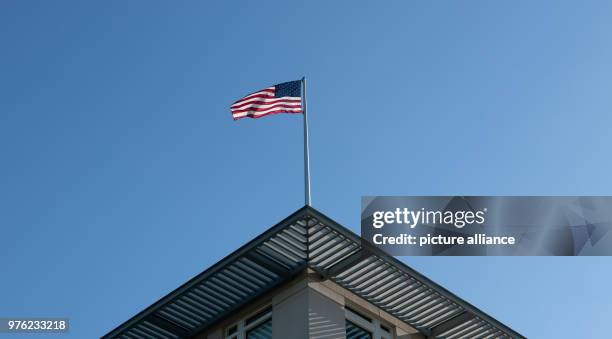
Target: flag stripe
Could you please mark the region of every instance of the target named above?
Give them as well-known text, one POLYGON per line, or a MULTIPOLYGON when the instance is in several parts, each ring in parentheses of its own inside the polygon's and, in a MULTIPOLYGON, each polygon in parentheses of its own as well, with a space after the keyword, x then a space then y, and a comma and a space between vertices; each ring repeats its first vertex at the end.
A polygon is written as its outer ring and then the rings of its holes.
POLYGON ((270 105, 266 105, 266 107, 260 107, 262 108, 254 107, 249 107, 245 109, 237 110, 232 111, 233 114, 241 113, 250 111, 257 112, 267 111, 271 109, 283 108, 290 109, 301 109, 301 105, 297 104, 289 105, 285 103, 279 103, 281 104, 270 105))
POLYGON ((274 95, 274 90, 273 88, 271 89, 267 89, 250 94, 239 100, 234 103, 236 103, 255 97, 273 97, 274 95))
POLYGON ((251 104, 248 104, 240 107, 232 108, 231 110, 232 112, 237 111, 252 109, 263 109, 269 107, 273 105, 284 104, 290 106, 294 106, 301 107, 301 102, 292 101, 288 101, 280 100, 282 101, 263 102, 259 102, 251 104))
POLYGON ((298 113, 302 113, 301 109, 293 111, 291 111, 284 109, 280 109, 282 110, 274 110, 264 113, 256 113, 258 114, 246 112, 248 113, 240 113, 236 115, 233 116, 235 121, 236 120, 247 117, 252 118, 259 118, 268 115, 272 114, 285 113, 291 113, 295 114, 298 113))
POLYGON ((231 107, 235 107, 234 106, 243 104, 243 103, 255 100, 262 99, 268 99, 276 97, 273 95, 275 94, 261 94, 257 95, 251 96, 249 98, 245 98, 235 102, 236 103, 233 103, 231 107))
POLYGON ((242 99, 232 104, 231 107, 234 107, 238 105, 242 105, 243 104, 251 101, 262 100, 271 99, 275 99, 275 97, 272 93, 272 95, 262 95, 252 96, 248 98, 242 99))
POLYGON ((293 107, 295 108, 274 108, 263 110, 250 110, 242 112, 238 112, 233 115, 237 115, 240 116, 247 115, 258 115, 267 113, 273 111, 284 110, 293 112, 300 111, 301 111, 301 108, 297 107, 293 107))
POLYGON ((234 110, 244 109, 242 108, 247 107, 253 106, 254 107, 262 105, 267 105, 279 103, 294 103, 301 104, 301 100, 300 98, 288 97, 282 97, 284 98, 264 99, 260 99, 252 101, 247 102, 236 106, 232 106, 231 108, 232 112, 234 110))
POLYGON ((253 95, 264 92, 273 93, 274 93, 275 88, 274 86, 270 86, 272 87, 265 88, 261 90, 251 93, 244 97, 246 98, 253 95))
POLYGON ((231 106, 231 109, 239 108, 249 104, 261 104, 272 103, 281 101, 294 102, 301 102, 301 98, 297 97, 283 97, 279 98, 270 97, 266 98, 256 98, 250 99, 240 103, 235 104, 231 106))
POLYGON ((301 107, 272 107, 272 108, 257 110, 258 109, 245 110, 237 112, 234 112, 233 115, 245 113, 251 113, 258 114, 280 109, 284 109, 290 111, 301 110, 301 107))

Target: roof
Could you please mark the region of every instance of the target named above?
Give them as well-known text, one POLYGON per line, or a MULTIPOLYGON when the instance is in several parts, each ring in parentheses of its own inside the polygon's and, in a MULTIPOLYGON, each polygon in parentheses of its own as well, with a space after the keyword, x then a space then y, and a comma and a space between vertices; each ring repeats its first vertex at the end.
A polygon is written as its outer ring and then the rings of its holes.
POLYGON ((234 252, 108 333, 102 338, 143 338, 156 337, 166 339, 190 338, 210 328, 223 318, 297 275, 307 267, 313 270, 408 324, 427 336, 438 338, 526 338, 518 333, 409 267, 402 262, 364 241, 357 235, 310 206, 304 206, 234 252))

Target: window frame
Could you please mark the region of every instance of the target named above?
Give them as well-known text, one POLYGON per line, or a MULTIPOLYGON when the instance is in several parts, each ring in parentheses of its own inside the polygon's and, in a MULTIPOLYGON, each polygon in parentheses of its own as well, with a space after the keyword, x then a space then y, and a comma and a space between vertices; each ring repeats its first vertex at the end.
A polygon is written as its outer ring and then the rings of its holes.
POLYGON ((370 339, 374 339, 374 334, 370 331, 367 330, 361 326, 356 324, 352 321, 348 319, 345 319, 345 329, 348 331, 347 325, 350 324, 355 327, 361 330, 369 335, 370 339))
POLYGON ((393 327, 386 323, 382 323, 380 320, 375 317, 371 317, 367 316, 360 312, 348 306, 345 306, 345 319, 355 325, 370 333, 373 339, 394 339, 394 336, 392 332, 393 327), (386 331, 383 327, 389 330, 390 331, 386 331))
POLYGON ((272 306, 268 305, 248 314, 248 315, 242 318, 238 321, 229 326, 224 329, 224 339, 246 339, 246 336, 249 331, 266 322, 269 320, 272 321, 272 306), (233 328, 237 328, 233 333, 229 333, 233 328))

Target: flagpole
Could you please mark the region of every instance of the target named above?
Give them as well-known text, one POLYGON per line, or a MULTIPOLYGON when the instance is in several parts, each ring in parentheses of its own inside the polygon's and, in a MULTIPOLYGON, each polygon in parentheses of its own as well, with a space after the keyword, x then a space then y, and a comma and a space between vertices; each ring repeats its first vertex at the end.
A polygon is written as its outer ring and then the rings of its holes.
POLYGON ((304 137, 304 160, 305 192, 305 205, 309 206, 311 205, 310 188, 310 179, 309 156, 309 139, 308 126, 307 113, 306 86, 306 80, 304 76, 302 79, 302 103, 303 115, 304 137))

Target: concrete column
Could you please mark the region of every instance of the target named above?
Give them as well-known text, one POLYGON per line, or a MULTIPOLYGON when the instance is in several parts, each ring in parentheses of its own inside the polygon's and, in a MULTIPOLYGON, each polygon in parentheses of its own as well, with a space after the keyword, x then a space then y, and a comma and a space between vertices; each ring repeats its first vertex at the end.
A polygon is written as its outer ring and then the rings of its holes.
POLYGON ((304 280, 292 286, 286 290, 280 293, 273 298, 273 314, 272 319, 274 339, 285 339, 289 338, 302 339, 345 339, 345 317, 343 305, 311 288, 308 283, 307 279, 304 280))
POLYGON ((342 306, 331 299, 321 294, 314 289, 308 288, 308 324, 309 338, 318 339, 345 339, 346 335, 345 324, 345 312, 342 306))
POLYGON ((305 284, 301 288, 288 295, 284 293, 273 298, 273 306, 272 327, 273 339, 285 339, 289 338, 302 339, 308 339, 308 290, 305 284))

